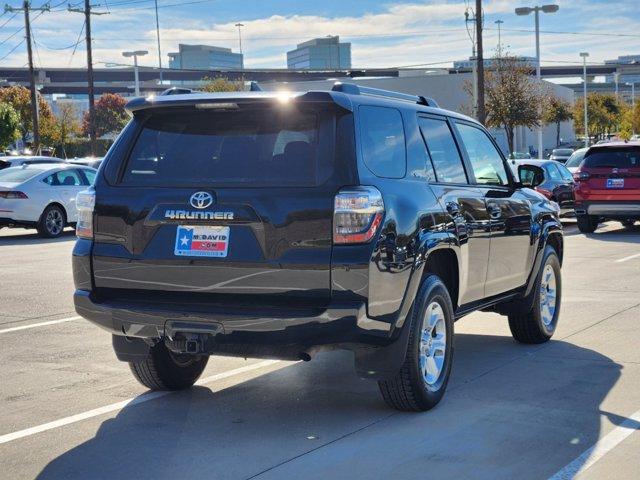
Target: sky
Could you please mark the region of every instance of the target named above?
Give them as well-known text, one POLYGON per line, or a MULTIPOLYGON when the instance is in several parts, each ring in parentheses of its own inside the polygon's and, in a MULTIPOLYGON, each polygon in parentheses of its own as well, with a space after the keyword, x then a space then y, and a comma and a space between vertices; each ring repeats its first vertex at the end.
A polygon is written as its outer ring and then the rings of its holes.
MULTIPOLYGON (((464 22, 465 8, 475 6, 475 1, 415 1, 411 2, 359 0, 264 0, 158 0, 163 65, 168 66, 167 52, 177 51, 178 43, 206 44, 238 49, 238 32, 234 24, 243 22, 242 39, 246 68, 286 68, 286 51, 295 48, 296 44, 315 37, 337 35, 352 44, 352 64, 354 68, 378 67, 422 66, 433 68, 450 66, 454 60, 467 58, 471 52, 471 43, 464 22)), ((590 52, 589 61, 595 63, 621 55, 640 54, 640 17, 637 0, 557 0, 560 10, 553 14, 541 14, 541 55, 543 64, 582 63, 578 52, 590 52)), ((141 66, 158 66, 154 0, 97 0, 95 11, 109 14, 92 16, 94 65, 101 68, 110 63, 128 64, 131 60, 121 57, 124 50, 148 50, 150 54, 140 59, 141 66)), ((31 12, 36 67, 85 67, 86 61, 82 14, 66 11, 68 1, 51 0, 52 12, 31 12)), ((529 1, 484 0, 483 7, 485 18, 485 56, 494 56, 498 42, 497 20, 503 20, 501 35, 503 50, 516 55, 535 56, 534 15, 522 17, 514 15, 514 7, 536 5, 529 1)), ((27 58, 23 15, 6 12, 0 15, 0 66, 26 66, 27 58)), ((43 6, 44 0, 32 0, 32 8, 43 6)), ((21 7, 22 1, 8 0, 10 6, 21 7)), ((81 8, 85 2, 70 1, 81 8)))

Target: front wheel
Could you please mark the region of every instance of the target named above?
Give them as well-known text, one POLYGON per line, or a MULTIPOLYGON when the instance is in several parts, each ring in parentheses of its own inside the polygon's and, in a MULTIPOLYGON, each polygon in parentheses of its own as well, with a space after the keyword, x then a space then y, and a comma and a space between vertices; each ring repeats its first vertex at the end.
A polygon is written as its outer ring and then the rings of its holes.
POLYGON ((149 355, 143 362, 130 362, 129 364, 134 377, 143 385, 152 390, 179 390, 190 388, 200 376, 206 367, 209 357, 184 354, 177 354, 169 351, 163 343, 159 343, 150 349, 149 355))
POLYGON ((598 226, 598 217, 590 215, 577 215, 577 222, 578 228, 581 233, 594 233, 598 226))
POLYGON ((544 252, 543 261, 532 292, 532 306, 526 313, 513 313, 508 316, 509 325, 512 335, 518 342, 530 344, 537 344, 546 342, 551 338, 556 329, 560 310, 562 285, 561 280, 561 267, 557 254, 551 246, 547 246, 544 252))
POLYGON ((424 411, 433 408, 441 399, 445 392, 450 375, 453 357, 454 316, 452 303, 448 291, 438 276, 431 275, 424 279, 415 301, 409 320, 411 329, 405 361, 399 373, 392 379, 377 382, 386 403, 393 408, 404 411, 424 411))

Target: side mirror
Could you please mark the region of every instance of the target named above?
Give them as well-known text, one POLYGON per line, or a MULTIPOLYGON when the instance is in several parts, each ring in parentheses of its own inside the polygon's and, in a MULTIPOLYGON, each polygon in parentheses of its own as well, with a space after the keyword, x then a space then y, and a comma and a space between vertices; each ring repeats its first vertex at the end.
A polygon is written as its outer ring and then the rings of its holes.
POLYGON ((521 183, 523 187, 533 188, 543 183, 544 179, 544 172, 542 168, 538 166, 534 165, 520 165, 518 168, 518 175, 521 183))

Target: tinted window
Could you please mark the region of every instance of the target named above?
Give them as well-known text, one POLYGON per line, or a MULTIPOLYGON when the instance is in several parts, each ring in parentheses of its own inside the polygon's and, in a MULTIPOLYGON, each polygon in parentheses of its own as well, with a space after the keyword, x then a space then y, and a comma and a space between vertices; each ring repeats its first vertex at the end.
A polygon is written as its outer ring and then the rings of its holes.
POLYGON ((84 174, 86 178, 89 185, 92 185, 94 182, 96 174, 96 172, 91 170, 87 170, 83 169, 82 171, 84 174))
POLYGON ((422 134, 427 146, 428 152, 435 171, 436 181, 446 183, 467 183, 467 179, 459 152, 455 143, 452 133, 446 120, 442 120, 429 118, 419 118, 419 123, 422 134))
POLYGON ((573 150, 571 149, 554 149, 552 152, 553 155, 562 156, 570 156, 573 152, 573 150))
POLYGON ((573 182, 573 178, 571 173, 567 169, 564 165, 560 164, 556 165, 557 170, 558 169, 563 180, 567 182, 573 182))
POLYGON ((80 175, 77 170, 64 170, 56 173, 57 179, 57 185, 62 186, 81 186, 83 183, 80 175))
POLYGON ((556 182, 561 182, 563 179, 556 165, 551 164, 547 164, 547 171, 549 175, 550 179, 556 182))
POLYGON ((359 110, 360 116, 360 128, 363 157, 364 162, 368 169, 378 177, 395 178, 403 178, 406 170, 406 151, 404 129, 401 115, 399 111, 391 108, 370 106, 361 106, 359 110))
POLYGON ((635 168, 640 167, 640 148, 624 148, 626 147, 616 148, 610 147, 590 150, 585 157, 583 166, 591 168, 635 168))
POLYGON ((133 148, 122 181, 132 185, 187 186, 238 184, 247 186, 312 185, 323 183, 333 171, 333 133, 335 129, 332 122, 324 121, 324 127, 319 126, 321 119, 333 114, 327 112, 301 111, 292 106, 288 108, 249 108, 237 111, 213 112, 186 111, 157 114, 147 120, 133 148))
POLYGON ((463 141, 463 143, 469 157, 477 184, 504 185, 508 184, 508 179, 504 163, 498 151, 486 133, 481 129, 460 123, 457 126, 463 141))

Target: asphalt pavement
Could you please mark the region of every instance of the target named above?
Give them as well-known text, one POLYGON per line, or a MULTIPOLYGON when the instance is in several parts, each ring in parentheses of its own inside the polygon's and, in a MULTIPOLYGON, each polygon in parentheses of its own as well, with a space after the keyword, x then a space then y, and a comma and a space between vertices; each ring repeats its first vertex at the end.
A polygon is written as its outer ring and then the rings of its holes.
POLYGON ((0 233, 0 478, 85 479, 91 478, 326 479, 416 479, 433 478, 514 479, 579 478, 640 479, 640 225, 631 230, 611 221, 592 235, 581 235, 571 223, 566 230, 562 309, 555 339, 541 346, 525 346, 513 342, 505 318, 491 313, 474 313, 456 323, 455 361, 449 390, 439 406, 427 413, 398 413, 385 406, 374 383, 356 378, 349 352, 323 353, 308 363, 212 357, 199 385, 180 393, 149 393, 135 382, 126 364, 116 361, 108 334, 77 317, 73 309, 70 258, 74 240, 73 231, 56 240, 39 240, 33 231, 1 229, 0 233))

